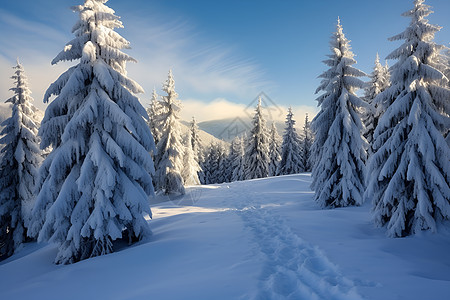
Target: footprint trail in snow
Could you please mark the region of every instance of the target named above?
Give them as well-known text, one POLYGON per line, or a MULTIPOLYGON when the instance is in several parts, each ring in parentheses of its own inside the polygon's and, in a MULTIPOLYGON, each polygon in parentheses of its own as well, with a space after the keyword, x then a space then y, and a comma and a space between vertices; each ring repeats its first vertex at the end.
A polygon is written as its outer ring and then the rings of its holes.
POLYGON ((264 300, 288 299, 303 300, 355 300, 363 299, 358 293, 353 282, 342 275, 334 264, 317 248, 304 241, 294 233, 281 217, 277 216, 268 208, 264 208, 257 204, 256 199, 262 199, 265 195, 255 194, 236 195, 243 200, 237 207, 237 212, 242 218, 246 226, 253 232, 258 251, 264 261, 263 269, 260 278, 259 289, 255 294, 251 295, 252 299, 264 300))

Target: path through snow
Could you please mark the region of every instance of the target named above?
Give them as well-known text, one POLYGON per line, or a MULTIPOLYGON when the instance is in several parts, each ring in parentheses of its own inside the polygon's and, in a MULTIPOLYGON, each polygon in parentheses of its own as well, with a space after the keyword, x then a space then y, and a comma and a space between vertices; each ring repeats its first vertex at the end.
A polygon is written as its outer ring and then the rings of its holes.
POLYGON ((236 211, 242 218, 245 224, 253 233, 259 254, 264 261, 258 290, 251 298, 260 300, 265 299, 274 300, 278 299, 313 300, 325 299, 330 300, 350 300, 363 299, 358 293, 353 282, 342 275, 337 268, 318 248, 314 247, 297 236, 280 216, 274 214, 270 208, 261 206, 261 199, 269 196, 245 188, 246 183, 231 185, 230 189, 236 199, 243 199, 237 202, 236 211))

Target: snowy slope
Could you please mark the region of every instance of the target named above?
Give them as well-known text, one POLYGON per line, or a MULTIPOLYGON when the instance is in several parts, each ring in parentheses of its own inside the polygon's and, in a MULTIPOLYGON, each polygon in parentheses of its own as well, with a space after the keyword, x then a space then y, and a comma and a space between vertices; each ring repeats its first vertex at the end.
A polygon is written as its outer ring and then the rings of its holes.
POLYGON ((156 198, 151 200, 154 219, 149 221, 153 232, 153 237, 134 246, 124 248, 120 244, 116 253, 83 261, 74 265, 58 266, 52 264, 56 251, 54 246, 31 243, 14 256, 0 264, 0 283, 1 299, 238 299, 325 299, 330 300, 372 299, 447 300, 450 291, 450 230, 441 228, 439 234, 430 234, 400 239, 386 239, 383 230, 373 228, 370 218, 370 206, 329 210, 320 210, 312 200, 313 193, 309 190, 310 174, 296 175, 225 184, 187 188, 186 196, 177 198, 156 198))

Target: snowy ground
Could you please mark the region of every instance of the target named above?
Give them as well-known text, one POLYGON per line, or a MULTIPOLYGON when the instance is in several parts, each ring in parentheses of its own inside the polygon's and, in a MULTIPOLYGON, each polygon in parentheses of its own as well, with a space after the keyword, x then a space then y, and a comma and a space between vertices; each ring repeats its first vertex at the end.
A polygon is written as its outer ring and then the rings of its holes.
POLYGON ((160 197, 151 201, 154 219, 150 221, 153 235, 150 239, 107 256, 94 258, 73 265, 57 266, 52 264, 56 251, 55 246, 31 244, 25 246, 19 253, 0 264, 0 299, 209 299, 343 299, 386 299, 431 300, 450 299, 450 230, 441 229, 439 234, 427 234, 401 239, 387 239, 381 229, 375 229, 370 221, 369 204, 362 207, 328 210, 320 210, 312 200, 312 193, 309 189, 310 178, 308 174, 224 184, 189 188, 186 196, 172 199, 160 197))

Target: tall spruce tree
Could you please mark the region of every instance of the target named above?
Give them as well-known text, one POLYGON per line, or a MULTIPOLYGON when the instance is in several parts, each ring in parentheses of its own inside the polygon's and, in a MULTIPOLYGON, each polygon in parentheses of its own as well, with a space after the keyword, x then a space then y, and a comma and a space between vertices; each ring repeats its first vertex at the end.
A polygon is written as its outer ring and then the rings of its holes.
POLYGON ((389 105, 380 120, 374 134, 374 153, 369 162, 368 187, 365 194, 366 199, 373 201, 374 221, 379 226, 386 226, 388 236, 401 237, 425 230, 435 231, 437 221, 450 218, 450 149, 443 136, 443 132, 450 127, 449 108, 450 90, 446 87, 448 79, 434 67, 439 51, 442 47, 433 42, 435 33, 441 28, 428 23, 426 17, 432 13, 423 0, 416 0, 412 9, 402 15, 411 18, 411 23, 403 32, 391 38, 392 41, 403 40, 403 44, 389 55, 388 59, 398 60, 392 67, 392 86, 376 97, 389 105))
POLYGON ((361 135, 363 127, 358 110, 366 106, 365 102, 356 96, 355 91, 364 87, 364 83, 357 78, 366 74, 351 66, 356 63, 349 43, 344 34, 338 18, 337 29, 331 38, 330 45, 332 54, 323 62, 330 68, 321 75, 322 81, 316 92, 324 91, 317 100, 321 110, 313 120, 311 125, 315 138, 312 148, 314 155, 314 165, 312 171, 312 187, 315 191, 315 201, 322 207, 342 207, 352 205, 359 205, 363 202, 366 147, 365 139, 361 135))
POLYGON ((149 152, 154 149, 153 137, 145 121, 147 113, 134 94, 144 91, 139 85, 126 76, 126 61, 136 61, 120 50, 129 47, 129 42, 115 32, 115 28, 124 27, 112 9, 104 5, 108 0, 86 0, 83 4, 72 8, 81 17, 72 29, 76 38, 69 42, 51 63, 79 60, 79 63, 65 71, 47 90, 44 101, 48 102, 51 95, 56 95, 56 99, 48 105, 39 133, 42 138, 41 149, 52 146, 53 150, 46 159, 41 169, 42 184, 33 209, 34 221, 29 234, 35 235, 39 234, 38 241, 47 241, 60 244, 55 263, 71 263, 84 259, 113 252, 112 241, 126 236, 131 240, 141 239, 150 231, 144 215, 151 214, 147 198, 153 194, 152 178, 153 163, 149 152))
POLYGON ((233 141, 233 148, 237 148, 232 152, 236 154, 235 155, 233 161, 232 160, 233 170, 231 176, 231 182, 236 181, 240 181, 245 180, 245 172, 246 168, 245 163, 245 140, 244 136, 240 136, 242 137, 236 137, 233 141))
POLYGON ((305 120, 302 133, 301 136, 301 168, 302 168, 304 172, 311 172, 312 167, 311 154, 311 148, 314 140, 312 131, 311 130, 311 125, 308 117, 308 113, 306 113, 305 120))
POLYGON ((195 155, 192 146, 191 138, 191 134, 188 132, 186 135, 185 143, 185 147, 183 159, 183 168, 181 174, 185 185, 199 185, 200 181, 198 175, 198 174, 201 169, 198 163, 195 159, 195 155))
MULTIPOLYGON (((197 123, 194 117, 193 117, 191 122, 190 124, 190 128, 191 142, 195 161, 201 166, 203 164, 204 160, 204 151, 201 140, 197 123)), ((204 182, 204 173, 201 167, 200 168, 198 172, 198 175, 200 182, 204 182)))
POLYGON ((247 145, 245 153, 245 164, 246 168, 245 173, 245 179, 252 179, 268 177, 269 175, 269 164, 270 160, 269 155, 269 136, 262 110, 261 99, 260 97, 253 120, 253 127, 247 140, 247 145))
POLYGON ((269 176, 276 176, 277 174, 278 167, 281 160, 280 147, 280 137, 277 130, 274 122, 272 122, 271 131, 270 129, 269 138, 270 136, 269 145, 269 156, 270 160, 269 167, 269 176))
POLYGON ((283 135, 283 139, 281 153, 281 160, 277 171, 277 175, 284 175, 295 174, 303 172, 302 163, 301 143, 300 138, 296 131, 295 127, 295 121, 293 118, 292 108, 288 108, 288 113, 286 119, 286 126, 285 131, 283 135))
POLYGON ((390 84, 390 75, 388 67, 386 62, 386 66, 382 66, 380 63, 378 53, 377 53, 374 66, 373 72, 369 76, 370 80, 365 88, 365 92, 364 99, 368 104, 368 108, 364 110, 362 119, 365 126, 365 130, 363 134, 366 139, 368 143, 368 153, 370 156, 372 152, 373 134, 375 129, 378 123, 379 118, 385 109, 382 104, 374 101, 376 96, 388 88, 390 84))
POLYGON ((155 157, 155 164, 156 170, 155 174, 156 188, 165 194, 170 194, 175 193, 184 194, 185 190, 183 184, 183 179, 181 173, 183 169, 183 160, 184 148, 182 143, 181 126, 179 119, 179 115, 181 108, 181 102, 177 99, 178 95, 175 90, 175 84, 171 69, 168 74, 168 78, 163 86, 163 90, 167 95, 163 96, 161 103, 163 113, 161 114, 162 126, 162 131, 160 140, 157 145, 157 149, 155 157))
POLYGON ((215 143, 211 143, 206 151, 203 167, 205 178, 205 184, 211 184, 218 183, 219 162, 220 158, 219 146, 215 143))
POLYGON ((161 124, 162 120, 161 119, 162 111, 162 107, 160 103, 159 97, 154 88, 152 92, 152 97, 149 108, 148 107, 147 112, 149 117, 148 122, 147 122, 153 136, 155 144, 159 142, 161 135, 161 129, 162 131, 161 124))
POLYGON ((10 256, 18 246, 26 240, 26 229, 29 224, 38 175, 38 168, 42 161, 42 156, 39 146, 39 140, 37 136, 39 123, 36 113, 37 109, 32 104, 33 99, 30 95, 27 79, 22 65, 17 61, 13 78, 15 85, 12 89, 14 96, 5 101, 12 104, 12 115, 0 125, 4 127, 0 134, 1 155, 0 160, 0 259, 10 256))

